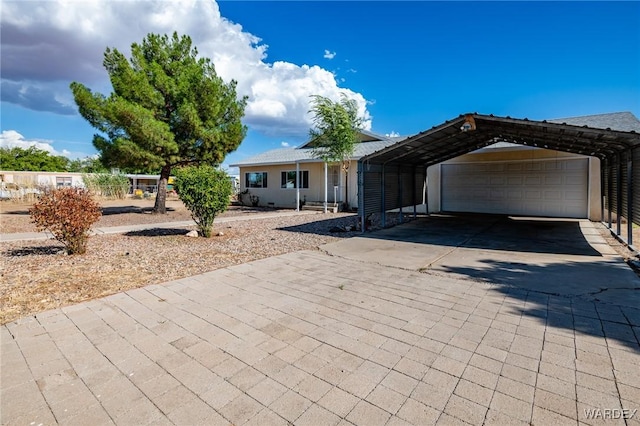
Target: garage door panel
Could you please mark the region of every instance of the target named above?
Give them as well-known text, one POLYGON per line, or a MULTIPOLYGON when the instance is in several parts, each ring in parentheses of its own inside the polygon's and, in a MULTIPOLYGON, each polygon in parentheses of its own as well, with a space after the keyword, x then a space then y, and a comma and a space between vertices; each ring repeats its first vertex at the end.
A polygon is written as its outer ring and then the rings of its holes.
POLYGON ((547 171, 555 171, 562 170, 562 163, 557 161, 547 161, 542 164, 544 164, 543 169, 547 171))
POLYGON ((565 196, 566 201, 571 201, 582 202, 584 199, 583 193, 578 191, 566 191, 565 196))
POLYGON ((546 191, 545 190, 544 195, 545 200, 554 200, 559 201, 557 200, 562 200, 563 196, 562 191, 546 191))
POLYGON ((568 185, 582 186, 584 182, 582 182, 582 178, 579 176, 571 175, 567 175, 569 176, 565 176, 565 183, 568 185))
POLYGON ((544 177, 544 181, 545 185, 555 185, 553 186, 561 185, 563 181, 563 177, 559 175, 548 175, 544 177))
POLYGON ((480 177, 474 177, 473 183, 475 184, 482 185, 489 185, 490 183, 490 177, 488 176, 482 176, 480 177))
POLYGON ((543 177, 541 176, 527 176, 525 179, 525 185, 540 185, 542 182, 543 177))
POLYGON ((491 163, 442 164, 442 211, 488 213, 582 218, 587 216, 588 190, 588 159, 563 160, 491 163))
POLYGON ((524 165, 523 169, 526 171, 539 171, 543 169, 542 164, 539 162, 525 162, 524 165))

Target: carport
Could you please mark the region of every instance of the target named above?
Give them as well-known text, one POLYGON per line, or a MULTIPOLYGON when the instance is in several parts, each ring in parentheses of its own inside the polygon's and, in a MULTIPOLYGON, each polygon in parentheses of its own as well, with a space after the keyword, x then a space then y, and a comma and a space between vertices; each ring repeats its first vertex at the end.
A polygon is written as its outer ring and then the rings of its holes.
POLYGON ((427 168, 434 165, 497 143, 504 142, 594 157, 600 159, 600 207, 602 220, 614 234, 620 237, 622 230, 622 218, 626 218, 628 246, 633 246, 632 229, 634 223, 640 225, 640 197, 636 194, 640 184, 640 135, 635 124, 621 121, 620 117, 630 116, 637 122, 631 113, 627 113, 588 117, 580 117, 558 121, 537 121, 473 113, 462 115, 360 159, 358 165, 359 216, 363 224, 371 214, 380 214, 382 225, 386 226, 386 212, 398 209, 401 217, 411 207, 415 216, 418 204, 424 204, 428 195, 427 168))

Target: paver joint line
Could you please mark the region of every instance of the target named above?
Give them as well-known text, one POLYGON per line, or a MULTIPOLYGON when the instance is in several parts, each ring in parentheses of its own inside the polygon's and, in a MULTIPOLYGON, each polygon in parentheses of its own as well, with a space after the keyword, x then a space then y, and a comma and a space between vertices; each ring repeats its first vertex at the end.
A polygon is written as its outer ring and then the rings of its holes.
POLYGON ((584 410, 640 408, 640 344, 638 340, 640 309, 610 300, 600 301, 523 285, 486 284, 436 270, 423 274, 347 257, 308 251, 279 256, 46 312, 2 326, 0 336, 2 351, 0 374, 2 423, 72 423, 91 411, 96 423, 169 423, 306 424, 401 424, 450 423, 495 424, 589 422, 584 410), (342 278, 322 280, 326 276, 342 278))

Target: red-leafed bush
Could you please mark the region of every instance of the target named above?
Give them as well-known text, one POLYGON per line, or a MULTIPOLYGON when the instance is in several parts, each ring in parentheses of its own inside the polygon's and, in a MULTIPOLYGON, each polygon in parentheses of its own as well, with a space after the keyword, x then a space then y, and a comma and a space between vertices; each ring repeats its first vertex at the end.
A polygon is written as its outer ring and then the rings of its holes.
POLYGON ((47 189, 41 195, 39 201, 32 206, 29 211, 33 222, 39 231, 47 230, 53 234, 54 238, 63 243, 68 254, 85 254, 91 226, 100 219, 101 215, 100 205, 90 197, 90 193, 85 189, 68 187, 57 189, 47 189))

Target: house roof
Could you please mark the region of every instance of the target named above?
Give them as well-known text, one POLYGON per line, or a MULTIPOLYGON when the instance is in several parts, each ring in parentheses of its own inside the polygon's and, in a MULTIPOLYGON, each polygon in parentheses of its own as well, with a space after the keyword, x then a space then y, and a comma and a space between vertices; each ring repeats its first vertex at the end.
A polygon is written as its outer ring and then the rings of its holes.
MULTIPOLYGON (((388 137, 377 134, 367 130, 359 130, 358 133, 359 142, 368 142, 384 140, 389 139, 394 139, 388 137)), ((303 148, 312 147, 313 139, 306 142, 302 145, 297 148, 303 148)), ((405 139, 404 138, 399 139, 405 139)))
POLYGON ((593 115, 573 117, 549 120, 546 120, 551 123, 572 125, 579 126, 586 126, 591 128, 608 129, 629 132, 634 131, 640 133, 640 120, 634 116, 631 112, 619 112, 615 113, 612 113, 593 115))
MULTIPOLYGON (((237 162, 230 167, 255 166, 285 164, 289 164, 297 162, 320 162, 321 160, 313 156, 313 149, 309 148, 304 148, 309 145, 309 141, 300 147, 296 148, 282 148, 268 151, 237 162)), ((400 140, 405 139, 402 137, 386 137, 367 131, 361 131, 364 141, 357 144, 351 159, 357 160, 364 156, 380 150, 392 145, 400 140)))
POLYGON ((618 113, 569 118, 549 121, 537 121, 507 117, 496 117, 492 115, 466 114, 413 136, 381 150, 363 157, 364 160, 380 164, 396 164, 430 166, 478 149, 500 142, 506 142, 598 157, 602 159, 613 158, 623 152, 640 146, 640 122, 632 113, 618 113), (474 127, 465 132, 461 127, 469 121, 473 121, 474 127))
MULTIPOLYGON (((362 142, 357 145, 352 160, 364 158, 370 161, 385 163, 390 162, 420 165, 432 165, 487 146, 500 147, 509 147, 513 144, 537 147, 605 158, 613 156, 623 151, 640 144, 640 121, 630 112, 611 113, 538 121, 477 114, 465 114, 413 136, 407 137, 388 137, 365 131, 361 131, 362 140, 377 139, 369 142, 362 142), (472 117, 478 126, 474 131, 462 132, 460 128, 467 117, 472 117)), ((315 162, 320 160, 314 157, 311 148, 304 148, 309 142, 298 148, 285 148, 268 151, 230 165, 233 167, 287 164, 298 162, 315 162)))

